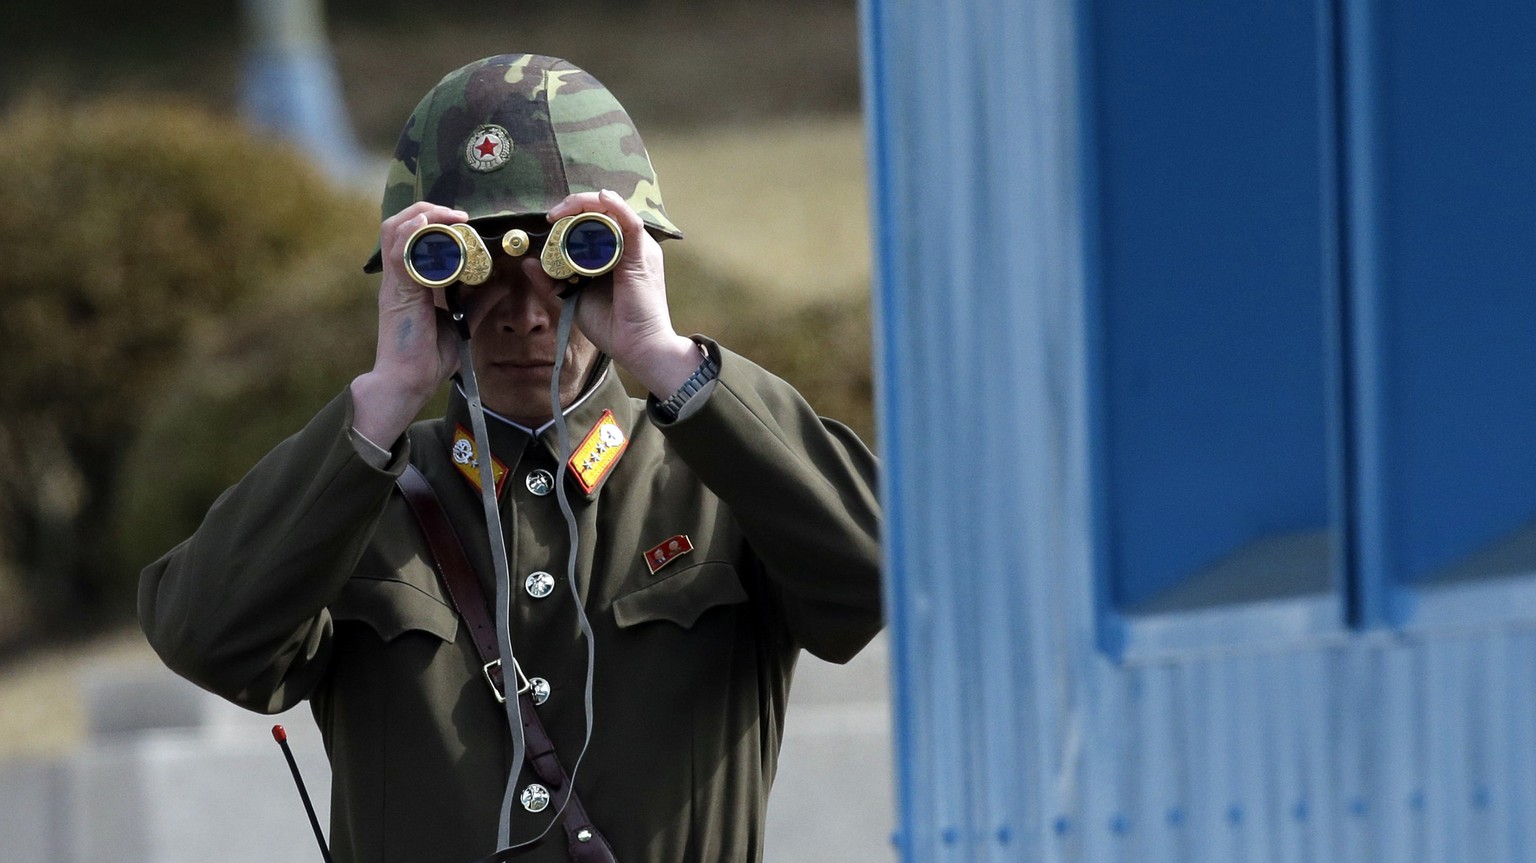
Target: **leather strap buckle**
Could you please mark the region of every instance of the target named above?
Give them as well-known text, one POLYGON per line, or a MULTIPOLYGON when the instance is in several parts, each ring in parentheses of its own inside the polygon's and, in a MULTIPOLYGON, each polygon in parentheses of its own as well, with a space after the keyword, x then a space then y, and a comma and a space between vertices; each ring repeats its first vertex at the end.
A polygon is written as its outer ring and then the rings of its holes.
MULTIPOLYGON (((506 697, 501 680, 500 669, 503 663, 499 658, 484 665, 483 670, 484 675, 498 703, 505 703, 506 697), (497 673, 493 674, 493 669, 497 669, 497 673)), ((527 677, 515 658, 513 663, 518 685, 515 695, 521 695, 531 689, 531 685, 527 677)))

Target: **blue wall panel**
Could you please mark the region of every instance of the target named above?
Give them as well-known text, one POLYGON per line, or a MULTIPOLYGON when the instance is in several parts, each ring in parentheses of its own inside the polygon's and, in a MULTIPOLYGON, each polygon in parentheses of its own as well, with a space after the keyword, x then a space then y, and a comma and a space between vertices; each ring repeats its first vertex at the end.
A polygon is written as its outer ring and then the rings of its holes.
POLYGON ((1062 646, 1093 636, 1088 585, 1027 579, 1028 572, 1083 570, 1086 547, 1058 541, 1081 532, 1064 526, 1084 522, 1085 498, 1034 509, 1019 506, 1018 489, 1083 485, 1061 473, 1082 436, 1062 434, 1051 414, 1027 406, 1079 400, 1082 376, 1018 376, 1017 370, 1073 361, 1082 303, 1069 296, 1021 287, 1016 274, 1038 274, 1061 285, 1076 279, 1074 238, 1044 226, 1060 223, 1052 208, 1072 200, 1071 178, 1049 169, 1074 144, 1069 136, 1020 121, 1026 117, 1071 116, 1072 67, 1041 61, 1072 38, 1057 9, 1016 8, 1001 16, 984 7, 934 2, 892 10, 866 4, 872 77, 924 84, 876 89, 870 107, 877 210, 887 222, 876 264, 883 282, 907 286, 878 296, 877 352, 882 384, 878 394, 883 415, 904 417, 881 430, 888 466, 883 487, 892 514, 886 535, 894 588, 887 594, 894 629, 893 664, 915 669, 897 682, 900 797, 904 810, 923 815, 903 821, 903 849, 931 860, 1012 859, 1037 851, 1078 858, 1087 835, 1080 820, 1084 787, 1056 780, 1077 774, 1083 751, 1060 743, 1082 737, 1087 700, 1060 684, 1062 646), (1031 609, 1077 607, 1017 637, 1017 621, 1031 609), (885 27, 887 13, 921 19, 922 27, 885 27), (987 351, 954 349, 986 342, 987 351), (956 288, 992 284, 988 291, 956 288), (956 542, 935 542, 946 531, 956 542))
MULTIPOLYGON (((1331 16, 1327 7, 1252 0, 1246 2, 1151 4, 1132 1, 1088 4, 1085 25, 1092 38, 1087 98, 1094 128, 1088 148, 1098 192, 1089 201, 1098 256, 1087 264, 1098 293, 1097 324, 1103 328, 1102 373, 1107 560, 1115 605, 1132 609, 1260 536, 1329 529, 1325 307, 1339 266, 1334 254, 1331 16)), ((1327 587, 1326 573, 1310 573, 1309 588, 1327 587)))
MULTIPOLYGON (((1040 81, 1037 57, 1019 47, 1071 36, 1067 29, 1050 33, 1025 13, 995 16, 967 4, 933 2, 899 10, 922 15, 923 28, 868 26, 870 78, 925 80, 925 86, 871 89, 869 113, 880 130, 870 148, 877 211, 886 222, 876 264, 882 279, 911 289, 876 297, 879 380, 905 383, 878 391, 882 414, 904 416, 881 430, 888 460, 883 489, 888 505, 886 540, 893 581, 905 585, 888 593, 889 617, 905 635, 893 639, 893 664, 912 670, 893 683, 894 698, 905 706, 895 728, 901 806, 927 816, 905 822, 899 837, 903 847, 934 855, 928 859, 1016 859, 1021 849, 1077 842, 1082 834, 1073 823, 1059 830, 1053 814, 1078 810, 1058 801, 1077 792, 1047 778, 1073 770, 1062 763, 1073 754, 1041 748, 1081 727, 1080 704, 1066 697, 1034 698, 1062 677, 1050 658, 1071 638, 1091 637, 1090 614, 1075 615, 1077 632, 1035 627, 1021 640, 1010 635, 1025 609, 1059 606, 1059 586, 996 574, 1060 567, 1064 551, 1051 538, 1069 534, 1054 523, 1075 517, 1064 507, 1024 512, 1013 497, 1018 489, 1060 482, 1056 447, 1075 444, 1053 427, 1051 417, 1022 407, 1076 396, 1082 383, 1066 379, 1017 379, 1012 369, 1041 366, 1047 353, 1070 357, 1071 324, 1049 339, 1017 337, 1054 328, 1060 314, 1080 315, 1080 303, 1047 293, 1005 289, 1009 273, 1053 271, 1057 280, 1076 275, 1058 262, 1073 240, 1041 229, 1041 211, 1068 197, 1067 179, 1041 169, 1069 139, 1044 135, 1020 117, 1066 115, 1070 110, 1071 69, 1061 66, 1040 81), (941 56, 964 60, 914 63, 901 58, 941 56), (1000 288, 982 292, 949 287, 991 283, 1000 288), (954 350, 954 345, 983 343, 988 351, 954 350), (1020 763, 1041 764, 1041 771, 1017 771, 1020 763), (977 67, 999 71, 979 78, 977 67), (934 542, 943 533, 958 541, 934 542)), ((883 22, 887 10, 868 4, 865 21, 883 22)))
MULTIPOLYGON (((1536 339, 1505 319, 1536 320, 1518 291, 1536 272, 1517 245, 1536 174, 1506 154, 1528 155, 1531 52, 1504 31, 1536 32, 1524 11, 1483 18, 1405 4, 1144 4, 1058 0, 964 3, 863 2, 876 258, 876 332, 902 858, 914 861, 1512 863, 1536 856, 1536 586, 1489 563, 1523 560, 1516 530, 1529 521, 1534 459, 1524 458, 1536 339), (1202 566, 1263 532, 1325 533, 1323 601, 1308 606, 1259 597, 1140 614, 1134 591, 1172 573, 1166 592, 1225 571, 1202 566), (1264 75, 1244 80, 1253 103, 1198 75, 1200 64, 1251 62, 1264 75), (1104 633, 1118 616, 1126 633, 1157 631, 1156 650, 1105 651, 1104 633), (1261 350, 1238 351, 1218 334, 1235 329, 1261 350), (1472 85, 1501 90, 1446 105, 1472 85)), ((1230 571, 1265 575, 1255 556, 1230 571)))
POLYGON ((1536 524, 1536 462, 1527 443, 1536 433, 1536 354, 1530 322, 1536 319, 1536 243, 1536 175, 1528 155, 1536 150, 1536 63, 1525 41, 1536 28, 1536 7, 1520 4, 1466 9, 1442 4, 1370 2, 1351 5, 1346 34, 1350 50, 1352 245, 1360 251, 1352 273, 1358 425, 1356 446, 1364 476, 1356 502, 1361 528, 1361 563, 1376 623, 1410 622, 1416 595, 1401 588, 1436 579, 1529 574, 1536 570, 1536 551, 1517 551, 1480 562, 1473 555, 1536 524))

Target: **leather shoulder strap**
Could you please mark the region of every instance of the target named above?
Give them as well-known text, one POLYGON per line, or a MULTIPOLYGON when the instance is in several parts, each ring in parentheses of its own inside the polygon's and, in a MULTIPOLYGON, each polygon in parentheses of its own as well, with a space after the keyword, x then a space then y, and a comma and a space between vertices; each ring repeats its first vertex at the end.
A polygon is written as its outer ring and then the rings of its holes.
MULTIPOLYGON (((458 614, 470 627, 471 636, 483 662, 489 664, 499 659, 496 628, 490 613, 491 607, 467 558, 460 540, 427 479, 415 465, 409 465, 396 481, 426 538, 437 569, 458 614)), ((494 672, 500 674, 499 665, 494 672)))
MULTIPOLYGON (((416 466, 408 464, 396 483, 421 528, 437 568, 456 611, 468 626, 488 679, 497 697, 505 697, 506 689, 494 623, 490 615, 491 607, 469 562, 459 538, 429 482, 416 466)), ((527 685, 520 685, 523 677, 516 669, 513 674, 527 748, 528 761, 540 779, 550 787, 553 805, 565 807, 561 825, 567 836, 568 858, 575 863, 617 863, 608 841, 592 823, 575 791, 536 710, 527 685)), ((512 859, 506 851, 500 851, 480 863, 512 859)))

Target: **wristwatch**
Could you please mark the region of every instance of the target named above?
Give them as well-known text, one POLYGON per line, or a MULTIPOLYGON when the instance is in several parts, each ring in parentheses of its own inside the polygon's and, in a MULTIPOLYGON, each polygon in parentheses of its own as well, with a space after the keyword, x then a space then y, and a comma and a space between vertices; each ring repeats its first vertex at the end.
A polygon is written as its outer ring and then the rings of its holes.
POLYGON ((667 422, 675 421, 688 401, 708 383, 718 376, 719 368, 713 358, 709 356, 707 348, 702 344, 698 345, 704 356, 700 364, 673 395, 664 401, 659 401, 656 406, 657 413, 667 422))

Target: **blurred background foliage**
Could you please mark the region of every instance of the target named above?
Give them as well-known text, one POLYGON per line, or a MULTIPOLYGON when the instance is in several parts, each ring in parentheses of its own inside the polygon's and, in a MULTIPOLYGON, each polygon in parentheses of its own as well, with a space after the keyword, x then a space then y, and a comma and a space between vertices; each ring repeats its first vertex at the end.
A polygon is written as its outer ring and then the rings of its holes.
MULTIPOLYGON (((132 568, 111 542, 124 454, 177 366, 263 319, 284 300, 278 285, 291 268, 369 243, 371 209, 360 195, 337 192, 295 152, 252 134, 238 123, 184 105, 115 97, 62 106, 38 99, 22 101, 0 118, 0 228, 6 265, 0 268, 0 337, 7 359, 0 383, 0 493, 6 570, 21 589, 30 622, 45 629, 92 624, 132 608, 123 573, 132 568)), ((330 278, 304 292, 329 301, 330 278)), ((168 462, 180 456, 171 449, 157 455, 168 462)))
POLYGON ((845 420, 872 441, 864 202, 848 199, 846 184, 862 182, 859 155, 827 163, 815 149, 857 149, 858 55, 853 1, 763 4, 732 0, 647 0, 573 8, 541 0, 511 4, 336 0, 326 6, 327 24, 356 137, 381 164, 378 183, 344 189, 323 178, 300 154, 247 128, 237 119, 243 52, 239 2, 165 2, 134 7, 132 16, 106 0, 79 0, 71 4, 4 3, 0 27, 15 35, 0 71, 0 604, 0 657, 41 640, 87 634, 131 616, 138 570, 193 530, 213 498, 359 373, 372 359, 375 279, 359 272, 377 232, 377 187, 400 124, 422 93, 446 72, 476 57, 517 49, 568 57, 598 76, 620 96, 651 144, 674 219, 703 226, 699 240, 667 244, 668 277, 678 329, 708 333, 794 382, 821 412, 845 420), (761 225, 732 233, 736 217, 769 208, 761 225), (690 142, 719 129, 743 130, 696 146, 690 142))
MULTIPOLYGON (((473 59, 509 51, 526 51, 569 58, 614 89, 641 130, 712 127, 794 116, 851 114, 859 110, 858 36, 854 0, 782 0, 773 4, 735 0, 601 0, 579 5, 541 0, 491 4, 469 0, 435 0, 425 3, 402 0, 330 0, 324 4, 329 35, 357 137, 378 152, 389 152, 404 120, 421 95, 444 74, 473 59)), ((20 2, 0 4, 0 32, 27 35, 7 43, 6 63, 0 64, 0 93, 14 95, 38 86, 59 93, 182 93, 219 110, 238 101, 243 61, 240 2, 236 0, 168 0, 135 6, 130 16, 111 0, 78 0, 66 5, 20 2), (111 26, 82 26, 82 22, 109 22, 111 26)))

